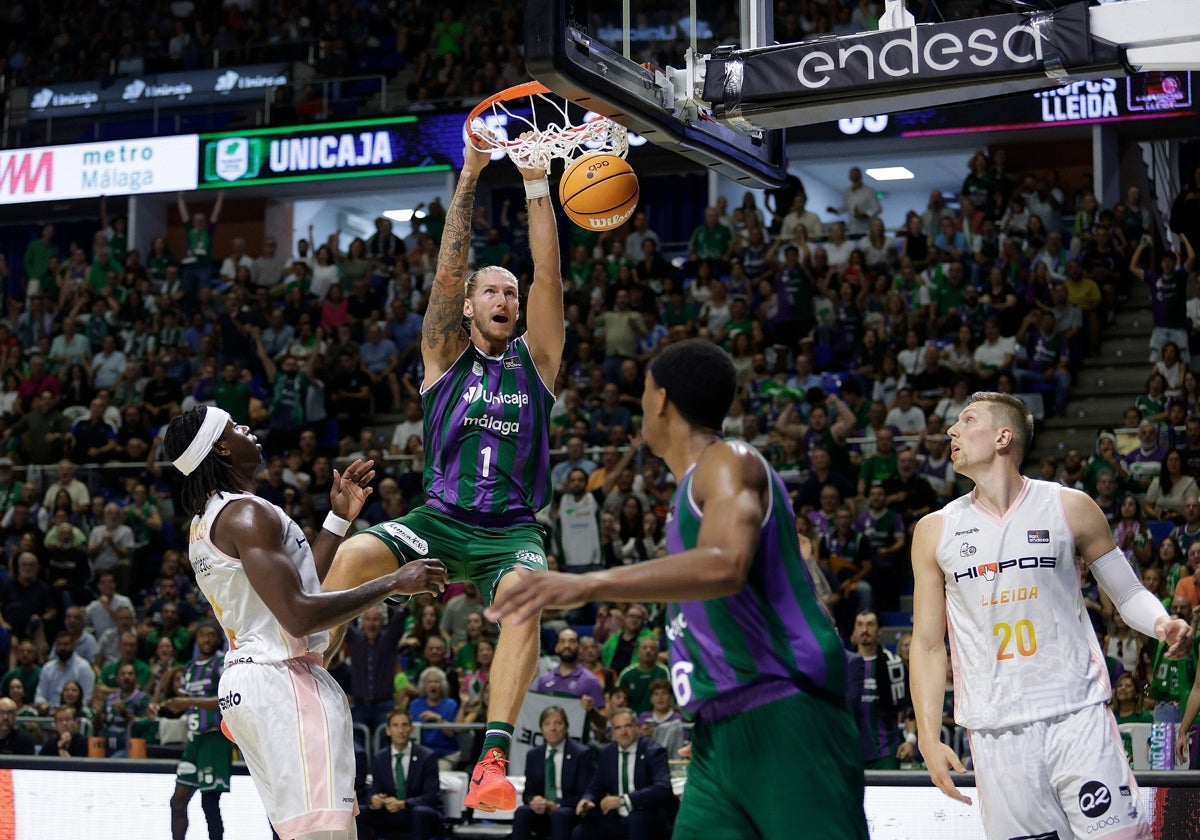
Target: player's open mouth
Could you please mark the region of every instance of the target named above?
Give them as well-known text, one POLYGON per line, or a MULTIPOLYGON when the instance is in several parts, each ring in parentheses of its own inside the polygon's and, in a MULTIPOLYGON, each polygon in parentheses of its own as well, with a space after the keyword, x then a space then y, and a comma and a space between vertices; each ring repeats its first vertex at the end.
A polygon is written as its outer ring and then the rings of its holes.
POLYGON ((509 323, 509 317, 502 315, 495 315, 492 319, 493 322, 499 324, 505 324, 509 323))

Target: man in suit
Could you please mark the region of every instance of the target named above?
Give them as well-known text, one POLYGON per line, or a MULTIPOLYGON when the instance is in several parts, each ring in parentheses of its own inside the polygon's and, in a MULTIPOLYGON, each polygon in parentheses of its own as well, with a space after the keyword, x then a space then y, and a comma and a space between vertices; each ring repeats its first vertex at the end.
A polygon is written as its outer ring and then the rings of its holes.
POLYGON ((678 808, 678 801, 673 793, 666 750, 650 738, 639 736, 635 712, 624 707, 613 712, 610 722, 614 741, 600 751, 592 781, 575 810, 583 818, 572 834, 572 840, 606 840, 610 838, 627 838, 631 840, 656 840, 668 836, 670 822, 678 808))
POLYGON ((595 755, 590 749, 577 741, 568 738, 568 723, 565 710, 555 704, 543 709, 539 719, 544 745, 531 748, 526 759, 526 780, 523 797, 524 802, 514 813, 512 840, 531 840, 535 836, 552 840, 570 840, 572 831, 579 821, 575 810, 595 771, 595 755))
POLYGON ((372 765, 373 780, 370 789, 371 824, 380 840, 411 836, 413 840, 432 840, 441 836, 443 818, 437 757, 432 751, 412 742, 412 720, 407 711, 396 708, 389 713, 386 730, 392 744, 374 754, 372 765))

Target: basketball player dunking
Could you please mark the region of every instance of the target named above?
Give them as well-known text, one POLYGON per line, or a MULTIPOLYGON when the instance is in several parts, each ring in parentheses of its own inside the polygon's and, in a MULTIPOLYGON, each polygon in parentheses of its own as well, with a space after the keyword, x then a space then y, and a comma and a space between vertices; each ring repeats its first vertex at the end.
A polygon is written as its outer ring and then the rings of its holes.
POLYGON ((189 534, 189 558, 200 586, 230 643, 217 692, 223 727, 237 741, 275 831, 284 839, 347 840, 356 836, 353 817, 356 808, 351 718, 345 695, 320 662, 332 629, 391 595, 441 591, 445 583, 445 567, 435 559, 416 562, 349 591, 321 592, 320 587, 337 546, 369 494, 373 463, 353 462, 343 474, 335 471, 330 496, 331 510, 311 547, 300 528, 282 509, 254 496, 255 476, 262 464, 261 445, 246 426, 235 426, 227 412, 215 407, 200 407, 173 419, 164 437, 164 450, 184 477, 181 494, 184 510, 193 516, 189 534))
POLYGON ((935 784, 949 796, 970 804, 951 781, 950 770, 965 771, 957 755, 940 741, 946 666, 944 640, 948 624, 954 673, 955 721, 969 730, 983 821, 988 838, 1065 837, 1150 838, 1149 828, 1108 702, 1110 691, 1105 661, 1082 599, 1075 557, 1079 555, 1130 627, 1167 643, 1175 659, 1188 651, 1191 633, 1188 623, 1168 616, 1160 601, 1143 588, 1115 543, 1103 514, 1089 496, 1057 484, 1025 478, 1018 469, 1033 437, 1033 420, 1023 403, 1014 396, 982 391, 973 395, 949 433, 954 470, 974 481, 977 489, 918 521, 912 552, 916 585, 910 681, 918 725, 919 746, 935 784))
MULTIPOLYGON (((460 179, 448 211, 422 335, 424 425, 427 456, 424 479, 428 502, 399 519, 377 525, 351 538, 338 552, 326 588, 344 588, 394 571, 396 566, 424 556, 444 559, 452 581, 473 580, 487 603, 512 584, 512 569, 546 569, 544 531, 533 515, 550 500, 549 419, 565 338, 562 284, 556 223, 545 170, 521 169, 528 201, 530 245, 534 264, 533 282, 528 293, 527 332, 516 337, 519 291, 517 279, 506 269, 490 265, 466 274, 476 183, 490 156, 468 146, 460 179)), ((505 771, 515 721, 535 671, 540 646, 538 622, 503 628, 491 667, 489 717, 482 753, 472 775, 464 805, 486 812, 516 808, 516 792, 505 771)))

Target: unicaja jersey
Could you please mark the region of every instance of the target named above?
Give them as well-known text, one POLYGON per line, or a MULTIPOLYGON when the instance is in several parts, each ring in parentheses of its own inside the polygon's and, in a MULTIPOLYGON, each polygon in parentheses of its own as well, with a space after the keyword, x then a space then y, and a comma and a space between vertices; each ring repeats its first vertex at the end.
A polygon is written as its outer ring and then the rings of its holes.
MULTIPOLYGON (((841 642, 829 616, 816 597, 801 554, 789 494, 781 477, 763 461, 770 478, 770 502, 744 590, 734 595, 706 601, 693 601, 669 605, 670 676, 679 707, 690 715, 706 716, 706 705, 728 693, 753 684, 784 681, 808 690, 818 689, 844 699, 846 687, 846 664, 841 642)), ((683 476, 673 500, 666 538, 668 553, 673 554, 697 547, 703 515, 691 494, 694 466, 683 476)))
MULTIPOLYGON (((223 667, 223 661, 215 656, 204 661, 194 660, 187 665, 184 671, 180 687, 183 695, 189 698, 209 698, 218 696, 218 686, 223 667)), ((219 729, 221 719, 219 711, 191 708, 187 713, 189 737, 219 729)))
POLYGON ((936 557, 945 577, 946 605, 954 683, 956 723, 974 731, 1008 728, 1065 714, 1109 699, 1110 691, 1105 661, 1083 601, 1076 564, 1074 538, 1063 509, 1059 484, 1028 479, 1006 516, 1000 518, 977 503, 974 492, 958 498, 945 507, 936 557))
MULTIPOLYGON (((203 514, 193 517, 189 537, 189 557, 199 586, 212 607, 219 623, 229 639, 230 648, 225 657, 225 666, 248 662, 279 662, 298 657, 310 651, 323 653, 328 644, 329 634, 323 631, 301 638, 289 635, 254 589, 244 571, 241 561, 222 552, 211 541, 211 528, 219 515, 230 502, 255 497, 241 493, 217 493, 210 498, 203 514)), ((279 507, 271 505, 279 520, 281 545, 298 572, 304 592, 317 595, 321 589, 311 548, 299 526, 279 507)))
POLYGON ((488 357, 471 342, 451 367, 423 393, 425 439, 427 446, 424 480, 426 493, 433 500, 463 510, 489 515, 525 512, 528 516, 548 503, 551 486, 549 464, 549 416, 555 397, 542 381, 523 336, 512 341, 501 357, 488 357))

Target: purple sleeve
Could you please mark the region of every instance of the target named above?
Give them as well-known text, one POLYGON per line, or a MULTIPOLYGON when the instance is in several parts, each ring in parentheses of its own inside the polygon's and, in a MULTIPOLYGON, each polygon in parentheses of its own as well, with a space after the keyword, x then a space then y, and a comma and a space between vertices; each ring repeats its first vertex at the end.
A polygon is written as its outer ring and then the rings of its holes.
POLYGON ((603 687, 598 678, 593 675, 593 679, 588 681, 587 694, 593 698, 595 707, 598 709, 604 708, 605 704, 605 699, 603 687))
POLYGON ((902 516, 896 515, 894 519, 894 524, 893 531, 895 535, 903 535, 906 531, 902 516))

